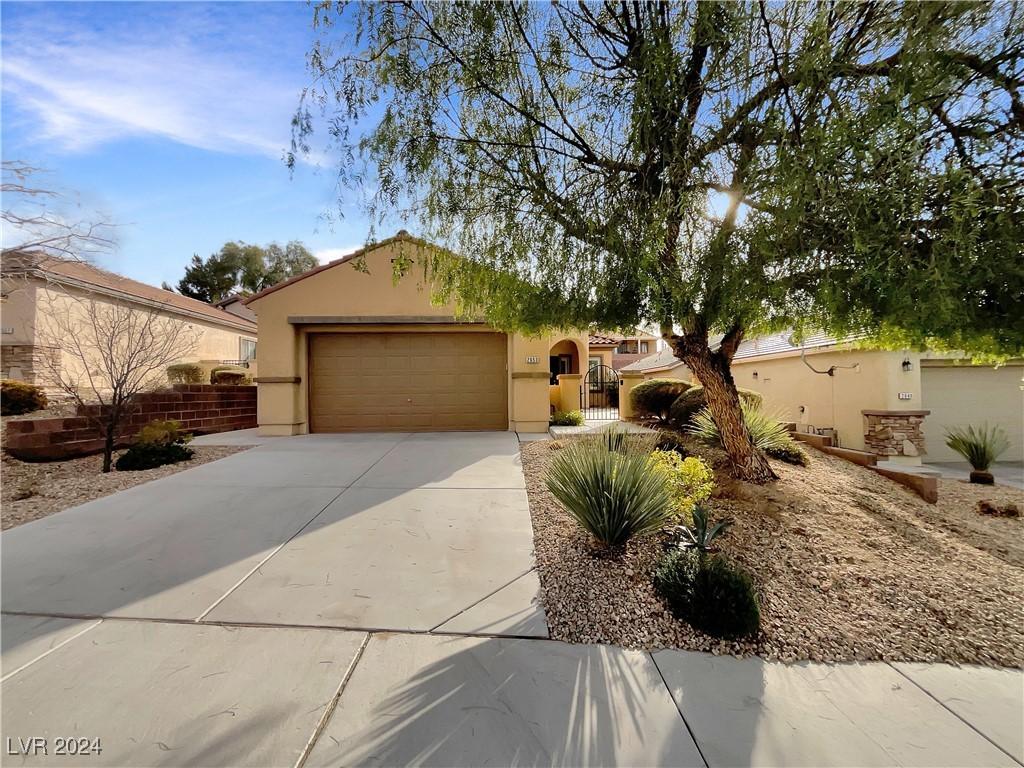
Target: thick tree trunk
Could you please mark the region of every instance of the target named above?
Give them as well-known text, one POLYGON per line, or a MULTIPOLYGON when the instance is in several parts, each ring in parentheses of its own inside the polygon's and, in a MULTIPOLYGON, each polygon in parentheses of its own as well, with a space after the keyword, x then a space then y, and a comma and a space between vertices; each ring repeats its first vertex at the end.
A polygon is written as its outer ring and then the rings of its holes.
POLYGON ((754 446, 743 417, 739 396, 731 371, 731 358, 744 334, 741 325, 734 328, 723 340, 720 348, 714 352, 709 349, 703 323, 699 323, 696 329, 683 337, 664 334, 677 356, 687 365, 704 387, 708 407, 719 432, 723 445, 733 465, 737 477, 745 481, 762 484, 777 478, 763 454, 754 446))

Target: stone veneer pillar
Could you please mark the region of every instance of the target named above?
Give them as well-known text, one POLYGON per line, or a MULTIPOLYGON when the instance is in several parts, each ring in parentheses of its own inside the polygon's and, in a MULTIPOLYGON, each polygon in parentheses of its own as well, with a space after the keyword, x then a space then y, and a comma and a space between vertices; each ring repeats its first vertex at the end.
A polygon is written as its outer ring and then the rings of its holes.
POLYGON ((863 410, 864 424, 864 437, 866 450, 886 459, 902 460, 908 463, 920 463, 920 456, 927 454, 922 427, 925 417, 931 413, 927 410, 863 410))

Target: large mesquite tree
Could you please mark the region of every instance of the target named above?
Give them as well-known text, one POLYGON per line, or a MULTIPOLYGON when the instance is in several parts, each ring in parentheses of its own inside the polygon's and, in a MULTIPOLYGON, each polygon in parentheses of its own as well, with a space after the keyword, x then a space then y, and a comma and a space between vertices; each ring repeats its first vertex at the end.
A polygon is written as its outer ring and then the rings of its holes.
POLYGON ((1022 348, 1022 253, 1022 9, 1015 4, 911 3, 446 3, 400 2, 317 7, 310 63, 316 78, 295 118, 295 152, 306 151, 317 108, 328 115, 343 182, 375 189, 369 208, 379 215, 396 206, 415 218, 423 233, 463 258, 434 260, 442 291, 502 327, 530 330, 554 326, 624 328, 655 321, 675 353, 703 383, 725 446, 741 477, 756 481, 772 478, 771 468, 750 442, 729 368, 744 335, 791 326, 866 334, 900 345, 929 343, 996 354, 1022 348))

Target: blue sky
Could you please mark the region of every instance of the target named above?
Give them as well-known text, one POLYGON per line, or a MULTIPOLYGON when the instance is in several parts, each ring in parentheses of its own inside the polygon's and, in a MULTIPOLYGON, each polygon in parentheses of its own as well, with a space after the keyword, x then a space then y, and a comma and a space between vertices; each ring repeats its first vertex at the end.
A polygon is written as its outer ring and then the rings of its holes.
POLYGON ((343 218, 328 223, 322 216, 338 212, 338 196, 330 160, 301 163, 291 176, 281 158, 290 141, 290 119, 309 77, 304 60, 313 38, 312 9, 305 3, 58 3, 4 2, 0 4, 2 48, 2 152, 4 160, 18 160, 48 169, 47 184, 76 194, 84 211, 96 211, 117 224, 115 250, 96 259, 102 266, 147 283, 177 282, 193 252, 206 256, 231 239, 261 244, 301 239, 324 261, 361 246, 367 237, 368 221, 354 205, 345 204, 343 218))

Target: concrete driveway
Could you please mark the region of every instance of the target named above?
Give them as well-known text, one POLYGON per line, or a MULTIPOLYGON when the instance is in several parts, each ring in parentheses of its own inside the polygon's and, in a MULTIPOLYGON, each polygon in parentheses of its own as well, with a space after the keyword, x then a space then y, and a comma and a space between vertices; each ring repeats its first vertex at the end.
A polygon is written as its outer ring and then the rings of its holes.
POLYGON ((4 765, 224 766, 373 765, 1011 765, 1022 761, 1020 672, 919 665, 785 665, 668 651, 653 654, 603 646, 576 646, 548 640, 532 553, 532 533, 515 435, 510 433, 320 435, 262 440, 257 448, 2 533, 2 739, 4 765), (71 756, 56 753, 68 737, 79 739, 71 756))

